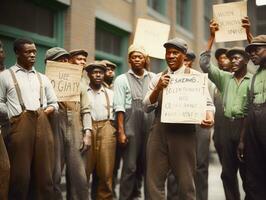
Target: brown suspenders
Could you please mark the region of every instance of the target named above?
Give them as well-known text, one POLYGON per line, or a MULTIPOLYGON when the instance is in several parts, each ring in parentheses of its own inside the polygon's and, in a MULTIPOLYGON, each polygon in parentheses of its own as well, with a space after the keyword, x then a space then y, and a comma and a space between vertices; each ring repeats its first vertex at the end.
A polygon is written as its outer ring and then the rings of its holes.
POLYGON ((109 98, 106 90, 104 86, 103 89, 104 87, 104 93, 106 98, 107 106, 108 115, 107 118, 109 121, 110 117, 110 107, 111 109, 110 103, 110 99, 109 98))
MULTIPOLYGON (((25 107, 25 105, 23 101, 21 92, 20 88, 18 84, 17 78, 16 78, 15 74, 12 69, 9 69, 10 72, 14 83, 15 88, 18 98, 19 102, 21 106, 23 112, 26 108, 25 107)), ((42 109, 43 105, 43 85, 40 74, 37 72, 36 71, 37 75, 40 85, 40 106, 42 109)))

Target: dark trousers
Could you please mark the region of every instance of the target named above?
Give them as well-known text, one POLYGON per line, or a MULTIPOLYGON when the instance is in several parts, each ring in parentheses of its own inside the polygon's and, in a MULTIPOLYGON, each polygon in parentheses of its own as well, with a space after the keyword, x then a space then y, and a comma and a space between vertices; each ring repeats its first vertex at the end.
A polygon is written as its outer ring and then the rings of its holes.
POLYGON ((258 105, 253 107, 250 111, 248 115, 248 122, 247 130, 245 136, 245 146, 246 176, 246 195, 247 193, 246 200, 262 200, 266 199, 266 104, 260 106, 258 105))
POLYGON ((157 118, 153 126, 148 140, 147 147, 147 186, 148 194, 151 200, 165 200, 165 182, 170 169, 173 173, 177 181, 179 190, 178 193, 181 199, 192 200, 196 200, 196 195, 194 179, 195 175, 196 165, 196 137, 194 127, 193 125, 169 124, 164 124, 160 123, 160 119, 157 118))
MULTIPOLYGON (((198 124, 198 126, 196 126, 196 142, 197 144, 196 159, 197 160, 196 167, 195 185, 196 189, 196 199, 199 200, 207 200, 208 198, 208 178, 209 156, 209 152, 210 136, 211 130, 209 129, 205 129, 201 128, 198 124)), ((176 200, 180 199, 178 193, 178 187, 176 179, 172 172, 169 173, 167 180, 167 199, 170 200, 176 200)))
POLYGON ((43 111, 24 111, 19 116, 13 117, 10 121, 12 127, 8 136, 7 147, 10 160, 11 171, 10 175, 10 179, 9 200, 24 200, 29 199, 29 191, 32 199, 37 200, 41 200, 54 199, 53 181, 52 177, 54 161, 53 137, 49 122, 46 115, 43 111))
POLYGON ((10 177, 10 165, 8 156, 7 152, 6 147, 1 134, 0 135, 0 199, 3 200, 7 200, 8 198, 9 179, 10 177))
POLYGON ((244 191, 245 189, 245 165, 238 160, 237 153, 238 143, 239 145, 240 132, 243 125, 242 120, 231 120, 227 118, 223 118, 223 132, 214 135, 214 144, 220 160, 222 166, 222 170, 221 177, 223 184, 226 200, 240 200, 240 196, 238 180, 237 175, 238 169, 242 179, 244 191))

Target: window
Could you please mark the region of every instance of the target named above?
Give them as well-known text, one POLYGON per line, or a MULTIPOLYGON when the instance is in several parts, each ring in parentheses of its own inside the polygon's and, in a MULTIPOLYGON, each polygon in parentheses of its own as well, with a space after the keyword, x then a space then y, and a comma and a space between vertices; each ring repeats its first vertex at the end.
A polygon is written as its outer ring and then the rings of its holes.
POLYGON ((167 14, 166 13, 166 1, 168 0, 148 0, 148 6, 155 11, 163 15, 167 14))
POLYGON ((176 18, 177 24, 188 30, 191 30, 192 27, 190 26, 192 25, 191 20, 192 11, 191 10, 191 0, 176 0, 176 18))
POLYGON ((29 2, 21 0, 3 0, 1 1, 0 24, 1 24, 14 27, 25 31, 37 33, 37 34, 49 37, 53 37, 54 31, 54 12, 51 10, 43 8, 29 2), (12 9, 10 9, 10 6, 12 6, 12 9))
POLYGON ((209 24, 213 14, 211 13, 213 13, 212 8, 212 1, 206 0, 204 0, 204 32, 205 30, 204 34, 206 41, 209 37, 209 24))
POLYGON ((101 20, 97 19, 96 18, 95 43, 96 50, 95 59, 97 60, 101 60, 105 59, 110 61, 116 63, 118 67, 117 70, 117 74, 121 73, 126 70, 127 70, 127 55, 128 41, 128 37, 129 33, 110 24, 101 20))
POLYGON ((257 18, 257 29, 256 33, 257 35, 261 34, 265 34, 266 32, 266 17, 265 12, 266 6, 257 6, 257 14, 256 12, 257 16, 256 14, 257 18))

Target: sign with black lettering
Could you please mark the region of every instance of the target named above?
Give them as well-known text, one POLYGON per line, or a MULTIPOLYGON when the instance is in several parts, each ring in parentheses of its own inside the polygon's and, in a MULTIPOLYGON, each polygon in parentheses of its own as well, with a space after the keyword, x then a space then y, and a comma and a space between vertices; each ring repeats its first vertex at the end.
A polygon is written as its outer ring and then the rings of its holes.
POLYGON ((166 123, 181 123, 196 124, 200 124, 203 119, 205 119, 206 113, 206 106, 208 87, 208 81, 207 74, 200 73, 198 74, 185 74, 169 75, 171 76, 169 84, 163 91, 162 109, 161 116, 161 122, 166 123))
POLYGON ((237 2, 221 4, 213 5, 213 13, 214 19, 219 25, 219 29, 216 33, 215 36, 216 42, 224 42, 231 41, 246 40, 247 38, 245 30, 242 26, 242 24, 241 19, 246 16, 247 16, 247 1, 239 1, 241 2, 237 2))
POLYGON ((58 101, 80 101, 80 83, 82 72, 83 67, 81 66, 68 63, 57 62, 51 61, 47 61, 45 74, 50 80, 52 84, 58 99, 58 101))

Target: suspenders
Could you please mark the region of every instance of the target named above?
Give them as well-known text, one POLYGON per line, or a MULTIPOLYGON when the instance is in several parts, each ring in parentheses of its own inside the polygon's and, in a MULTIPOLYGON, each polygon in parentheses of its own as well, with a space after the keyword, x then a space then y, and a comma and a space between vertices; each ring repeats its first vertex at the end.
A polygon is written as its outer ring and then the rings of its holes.
MULTIPOLYGON (((15 74, 12 69, 9 69, 10 72, 14 83, 15 88, 18 98, 19 102, 21 106, 23 112, 26 108, 25 107, 25 105, 23 101, 21 92, 20 88, 18 84, 17 78, 16 78, 15 74)), ((40 85, 40 106, 42 109, 43 105, 43 85, 40 74, 37 72, 36 71, 37 75, 40 85)))
POLYGON ((110 99, 109 98, 106 90, 104 86, 103 89, 104 87, 104 93, 106 98, 107 106, 108 115, 107 118, 109 121, 110 117, 110 107, 111 109, 110 103, 110 99))

